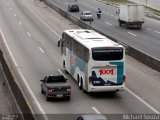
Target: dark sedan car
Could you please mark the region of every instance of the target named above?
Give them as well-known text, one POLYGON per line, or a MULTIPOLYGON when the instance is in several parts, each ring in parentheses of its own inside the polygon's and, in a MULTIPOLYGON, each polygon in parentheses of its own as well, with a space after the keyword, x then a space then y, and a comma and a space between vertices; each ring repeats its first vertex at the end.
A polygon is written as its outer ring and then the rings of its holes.
POLYGON ((71 12, 79 12, 79 6, 75 3, 71 4, 68 6, 68 11, 71 12))
POLYGON ((71 87, 67 81, 67 79, 64 75, 57 73, 53 75, 49 75, 47 76, 42 80, 40 81, 42 81, 41 86, 41 93, 44 94, 45 94, 46 99, 48 102, 49 98, 66 98, 68 100, 70 99, 71 91, 71 87))
POLYGON ((91 115, 93 114, 88 115, 86 114, 87 115, 82 115, 77 118, 77 120, 109 120, 103 115, 99 114, 93 115, 95 114, 91 115))

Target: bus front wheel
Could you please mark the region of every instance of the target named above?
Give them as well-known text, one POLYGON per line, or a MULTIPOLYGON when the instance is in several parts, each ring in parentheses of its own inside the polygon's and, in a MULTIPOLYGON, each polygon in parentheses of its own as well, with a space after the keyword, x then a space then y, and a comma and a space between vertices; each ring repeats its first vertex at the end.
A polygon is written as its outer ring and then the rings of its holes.
POLYGON ((66 69, 65 61, 63 61, 63 68, 67 75, 68 74, 69 74, 67 70, 66 69))
POLYGON ((78 86, 81 91, 82 89, 82 83, 80 79, 78 79, 78 86))

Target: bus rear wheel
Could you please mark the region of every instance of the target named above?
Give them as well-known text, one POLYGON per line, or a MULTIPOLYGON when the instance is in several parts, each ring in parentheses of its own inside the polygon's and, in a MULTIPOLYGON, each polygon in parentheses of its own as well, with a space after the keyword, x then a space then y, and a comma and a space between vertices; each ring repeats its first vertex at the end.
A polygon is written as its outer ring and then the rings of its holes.
POLYGON ((78 79, 78 86, 81 91, 82 89, 82 84, 81 80, 78 79))

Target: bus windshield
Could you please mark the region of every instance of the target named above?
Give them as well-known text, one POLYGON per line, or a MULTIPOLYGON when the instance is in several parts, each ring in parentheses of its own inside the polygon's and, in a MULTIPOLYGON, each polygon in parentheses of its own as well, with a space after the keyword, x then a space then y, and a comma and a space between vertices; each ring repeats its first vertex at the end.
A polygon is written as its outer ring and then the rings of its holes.
POLYGON ((92 56, 93 60, 100 61, 107 61, 111 60, 109 61, 114 60, 121 60, 123 57, 123 48, 121 47, 113 47, 115 48, 111 47, 106 47, 102 48, 103 47, 99 48, 92 48, 92 56))

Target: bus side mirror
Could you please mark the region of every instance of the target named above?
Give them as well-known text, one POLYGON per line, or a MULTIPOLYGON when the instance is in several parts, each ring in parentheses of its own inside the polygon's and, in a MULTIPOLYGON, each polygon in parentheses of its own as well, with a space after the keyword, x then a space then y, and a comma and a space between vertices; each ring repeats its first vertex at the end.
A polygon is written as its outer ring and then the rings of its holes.
POLYGON ((60 39, 58 42, 58 47, 60 47, 60 39))
POLYGON ((62 39, 59 39, 58 43, 58 47, 60 47, 62 39))

